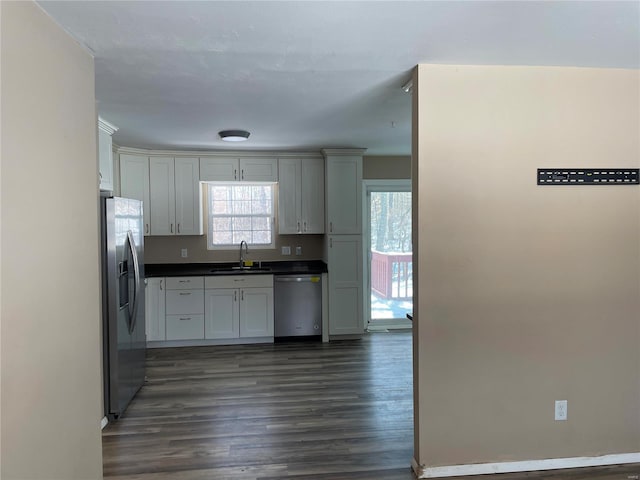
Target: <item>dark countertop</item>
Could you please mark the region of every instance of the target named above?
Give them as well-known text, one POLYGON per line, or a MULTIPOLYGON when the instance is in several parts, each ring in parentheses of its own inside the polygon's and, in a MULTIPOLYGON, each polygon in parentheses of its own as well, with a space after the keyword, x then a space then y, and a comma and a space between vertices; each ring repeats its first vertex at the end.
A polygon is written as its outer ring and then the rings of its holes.
MULTIPOLYGON (((145 264, 145 277, 195 276, 230 275, 288 274, 319 274, 328 272, 326 263, 320 260, 312 260, 310 261, 262 261, 261 264, 262 269, 251 271, 231 270, 231 267, 238 265, 238 262, 212 263, 187 263, 165 264, 145 264)), ((253 265, 255 266, 259 265, 257 261, 253 265)))

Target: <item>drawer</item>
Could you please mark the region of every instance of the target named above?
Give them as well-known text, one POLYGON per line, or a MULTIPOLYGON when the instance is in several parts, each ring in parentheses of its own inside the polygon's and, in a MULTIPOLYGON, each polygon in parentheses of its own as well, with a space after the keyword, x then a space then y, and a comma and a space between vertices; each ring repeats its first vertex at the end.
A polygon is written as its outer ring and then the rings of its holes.
POLYGON ((176 290, 195 289, 204 287, 204 277, 200 276, 201 277, 166 277, 166 290, 176 290))
POLYGON ((246 274, 242 275, 231 275, 209 276, 205 277, 205 288, 209 289, 220 288, 235 288, 258 287, 273 287, 273 275, 251 274, 246 274))
POLYGON ((204 315, 166 315, 166 340, 172 340, 204 339, 204 315))
POLYGON ((196 290, 168 290, 165 292, 166 296, 166 314, 169 315, 194 314, 204 314, 204 289, 198 289, 196 290))

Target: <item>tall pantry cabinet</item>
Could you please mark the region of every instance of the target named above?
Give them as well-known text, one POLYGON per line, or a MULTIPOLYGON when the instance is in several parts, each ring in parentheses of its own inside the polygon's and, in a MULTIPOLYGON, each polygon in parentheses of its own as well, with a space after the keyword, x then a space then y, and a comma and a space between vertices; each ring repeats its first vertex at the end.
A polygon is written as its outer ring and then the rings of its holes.
POLYGON ((363 307, 362 222, 362 161, 363 149, 324 149, 323 153, 326 163, 326 225, 328 236, 327 250, 328 268, 329 322, 329 335, 361 335, 364 331, 363 307))

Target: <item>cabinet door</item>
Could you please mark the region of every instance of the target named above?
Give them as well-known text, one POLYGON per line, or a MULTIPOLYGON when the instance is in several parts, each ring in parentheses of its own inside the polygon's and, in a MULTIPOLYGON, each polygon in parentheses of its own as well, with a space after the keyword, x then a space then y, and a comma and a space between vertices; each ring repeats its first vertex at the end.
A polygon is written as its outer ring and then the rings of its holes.
POLYGON ((166 315, 166 340, 183 340, 204 339, 204 315, 201 314, 197 315, 183 314, 185 315, 166 315))
POLYGON ((329 234, 361 234, 361 194, 362 172, 362 156, 338 156, 336 157, 327 157, 327 219, 329 234))
POLYGON ((199 181, 199 159, 191 157, 175 157, 175 211, 176 233, 180 235, 201 235, 200 206, 199 181))
POLYGON ((192 289, 190 290, 166 290, 166 314, 169 315, 196 314, 204 314, 204 289, 192 289))
POLYGON ((239 297, 240 293, 238 289, 207 289, 205 292, 205 339, 226 339, 239 337, 239 297))
POLYGON ((150 195, 149 158, 146 156, 124 154, 120 154, 120 196, 143 201, 144 235, 150 235, 150 195))
POLYGON ((240 290, 241 299, 240 308, 240 337, 269 337, 274 335, 274 321, 273 288, 246 288, 240 290))
POLYGON ((301 190, 301 185, 300 181, 301 173, 301 164, 300 159, 285 158, 287 159, 278 159, 278 177, 279 181, 278 190, 278 230, 279 234, 295 234, 301 232, 300 198, 301 190))
POLYGON ((174 159, 167 157, 150 157, 149 162, 150 194, 150 221, 151 235, 173 235, 176 233, 175 222, 175 195, 174 172, 174 159))
POLYGON ((162 341, 166 339, 165 330, 165 278, 160 278, 152 277, 147 279, 145 299, 145 317, 147 341, 162 341))
POLYGON ((302 232, 309 234, 321 234, 325 232, 325 213, 324 204, 325 200, 324 183, 324 160, 320 158, 301 159, 301 180, 300 185, 301 197, 301 210, 302 232))
POLYGON ((200 180, 205 181, 234 181, 239 179, 239 160, 236 158, 212 157, 214 158, 200 158, 200 180))
POLYGON ((329 335, 354 334, 362 334, 364 330, 362 311, 362 261, 361 237, 357 235, 335 235, 329 237, 328 267, 329 309, 329 335))
POLYGON ((256 181, 273 182, 278 181, 278 167, 277 160, 274 158, 263 157, 265 158, 241 158, 239 162, 240 168, 239 180, 244 181, 256 181))
POLYGON ((114 191, 114 174, 112 152, 112 138, 110 134, 100 129, 98 130, 98 153, 99 163, 100 185, 100 190, 114 191))

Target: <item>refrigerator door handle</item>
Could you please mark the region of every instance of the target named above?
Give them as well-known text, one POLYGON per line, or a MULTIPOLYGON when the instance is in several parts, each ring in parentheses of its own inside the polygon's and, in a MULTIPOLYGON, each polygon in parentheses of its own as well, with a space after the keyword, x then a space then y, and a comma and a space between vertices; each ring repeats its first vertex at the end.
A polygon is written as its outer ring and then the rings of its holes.
POLYGON ((134 269, 134 278, 135 284, 134 297, 130 314, 129 333, 133 333, 136 323, 137 317, 136 312, 137 314, 138 301, 140 290, 140 278, 139 265, 136 245, 134 240, 132 231, 130 229, 127 233, 127 238, 132 257, 134 269))

